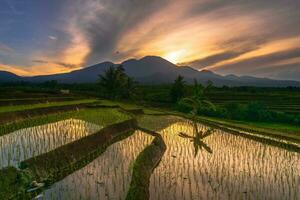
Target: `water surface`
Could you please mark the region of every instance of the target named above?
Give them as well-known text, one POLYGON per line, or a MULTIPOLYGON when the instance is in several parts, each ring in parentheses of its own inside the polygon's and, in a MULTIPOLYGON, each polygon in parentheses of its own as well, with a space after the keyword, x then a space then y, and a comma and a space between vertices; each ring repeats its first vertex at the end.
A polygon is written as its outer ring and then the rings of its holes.
POLYGON ((87 122, 82 120, 74 119, 69 119, 54 123, 22 129, 5 135, 0 137, 0 169, 7 166, 13 166, 17 167, 20 162, 27 159, 50 151, 61 146, 69 143, 94 133, 102 128, 101 126, 87 122))
POLYGON ((287 200, 300 199, 300 157, 299 153, 291 152, 280 148, 257 142, 227 133, 219 130, 208 133, 210 129, 198 123, 198 132, 206 136, 198 141, 195 138, 195 128, 189 121, 185 122, 177 122, 162 130, 160 132, 167 145, 167 150, 160 164, 154 171, 151 177, 150 186, 150 199, 155 200, 214 199, 254 199, 287 200))
POLYGON ((100 156, 92 162, 83 168, 68 176, 63 180, 58 182, 42 193, 39 199, 56 200, 66 200, 70 199, 74 200, 85 199, 89 199, 114 200, 125 199, 128 190, 130 185, 133 165, 136 158, 143 149, 153 141, 153 137, 146 134, 140 131, 136 131, 133 135, 126 139, 112 145, 100 156))

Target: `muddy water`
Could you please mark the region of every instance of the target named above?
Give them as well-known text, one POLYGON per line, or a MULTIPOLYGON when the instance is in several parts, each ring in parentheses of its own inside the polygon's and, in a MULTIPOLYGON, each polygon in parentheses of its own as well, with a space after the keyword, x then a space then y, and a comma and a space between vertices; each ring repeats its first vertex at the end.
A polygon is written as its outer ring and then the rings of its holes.
POLYGON ((74 200, 85 199, 117 200, 121 199, 125 199, 127 191, 128 191, 131 179, 132 169, 134 161, 140 152, 153 141, 153 137, 146 134, 140 131, 136 131, 133 135, 126 139, 112 145, 99 157, 88 165, 72 174, 54 185, 43 193, 38 199, 60 200, 70 199, 74 200))
POLYGON ((0 169, 7 166, 13 166, 17 167, 20 162, 30 158, 52 150, 56 148, 74 141, 94 133, 102 128, 100 126, 80 120, 74 119, 70 119, 68 120, 60 121, 55 123, 51 123, 44 125, 28 128, 19 130, 6 135, 0 137, 0 169))
POLYGON ((206 137, 199 139, 195 139, 195 129, 192 124, 187 121, 185 122, 178 122, 160 131, 167 146, 167 150, 160 164, 154 171, 151 177, 150 186, 150 200, 165 200, 216 199, 258 199, 287 200, 300 199, 300 154, 264 144, 260 143, 221 131, 213 131, 209 134, 209 128, 198 124, 198 132, 206 137))

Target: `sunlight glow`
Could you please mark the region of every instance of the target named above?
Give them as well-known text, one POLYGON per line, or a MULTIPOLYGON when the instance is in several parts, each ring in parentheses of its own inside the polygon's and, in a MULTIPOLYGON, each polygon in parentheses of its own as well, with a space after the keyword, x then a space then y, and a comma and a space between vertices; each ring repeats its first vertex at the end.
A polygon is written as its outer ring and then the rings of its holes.
POLYGON ((175 64, 181 61, 181 60, 184 55, 185 50, 180 50, 176 51, 170 52, 162 56, 162 57, 171 62, 175 64))

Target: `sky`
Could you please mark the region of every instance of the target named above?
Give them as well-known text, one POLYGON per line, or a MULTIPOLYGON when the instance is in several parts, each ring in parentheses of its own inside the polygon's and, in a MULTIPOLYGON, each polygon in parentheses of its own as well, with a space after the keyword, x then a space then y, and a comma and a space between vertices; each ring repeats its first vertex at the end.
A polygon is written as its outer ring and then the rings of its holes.
POLYGON ((201 70, 206 69, 222 74, 247 75, 280 79, 300 80, 300 0, 168 0, 0 0, 0 70, 10 71, 19 75, 28 76, 68 72, 105 61, 111 61, 117 63, 133 58, 141 58, 148 55, 160 56, 180 66, 189 66, 201 70))

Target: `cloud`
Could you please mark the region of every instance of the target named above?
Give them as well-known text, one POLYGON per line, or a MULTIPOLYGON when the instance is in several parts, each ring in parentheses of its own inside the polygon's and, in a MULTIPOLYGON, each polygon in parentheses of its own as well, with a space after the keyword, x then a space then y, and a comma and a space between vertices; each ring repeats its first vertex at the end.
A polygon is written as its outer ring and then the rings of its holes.
POLYGON ((64 67, 70 69, 72 69, 80 67, 80 64, 75 64, 60 62, 55 62, 53 63, 64 67))
POLYGON ((78 66, 76 67, 72 65, 69 65, 65 63, 52 63, 45 61, 39 61, 32 65, 12 65, 1 63, 0 64, 0 70, 7 71, 14 73, 20 76, 34 76, 43 74, 44 75, 54 74, 61 73, 65 73, 70 71, 70 69, 74 70, 75 69, 79 69, 80 67, 78 66))
POLYGON ((51 40, 57 40, 57 37, 49 35, 48 38, 51 40))
POLYGON ((239 56, 245 53, 244 51, 238 52, 232 51, 228 51, 226 52, 219 53, 212 55, 208 56, 204 58, 199 59, 188 62, 182 63, 177 64, 179 65, 186 66, 190 66, 195 68, 200 69, 208 67, 220 62, 223 61, 238 57, 239 56))
POLYGON ((0 43, 0 54, 3 53, 8 54, 9 53, 13 53, 14 51, 12 48, 4 44, 0 43))
POLYGON ((300 60, 299 58, 298 62, 287 64, 271 65, 267 65, 263 67, 253 69, 252 71, 246 73, 249 75, 254 75, 260 77, 267 77, 275 79, 288 80, 293 80, 300 81, 300 76, 299 78, 300 70, 300 60))
POLYGON ((98 1, 94 0, 86 1, 78 0, 73 9, 78 11, 73 15, 72 20, 73 26, 84 36, 89 45, 90 51, 86 58, 86 63, 89 64, 94 63, 101 59, 110 59, 114 57, 114 52, 118 51, 117 47, 119 42, 126 32, 131 30, 140 23, 141 23, 154 13, 161 9, 163 7, 167 0, 154 0, 150 1, 146 0, 125 0, 121 1, 117 0, 102 0, 98 1))
POLYGON ((72 69, 78 68, 81 67, 81 64, 75 64, 60 62, 53 61, 37 60, 32 60, 33 63, 44 64, 52 64, 61 66, 65 68, 72 69))
MULTIPOLYGON (((107 60, 115 62, 120 62, 129 58, 136 58, 148 55, 156 55, 197 68, 208 68, 223 73, 229 73, 263 75, 267 68, 281 65, 284 60, 292 59, 296 57, 292 52, 286 52, 293 50, 298 53, 295 47, 297 40, 288 45, 284 43, 280 44, 280 41, 300 37, 300 1, 290 0, 264 0, 240 1, 218 0, 101 0, 68 0, 59 2, 59 11, 56 15, 56 23, 49 23, 48 27, 55 27, 55 29, 43 34, 42 45, 38 44, 35 51, 28 56, 30 61, 34 58, 40 58, 31 66, 46 73, 40 66, 47 66, 52 67, 59 71, 66 70, 71 70, 78 67, 86 66, 107 60)), ((284 70, 288 71, 292 67, 289 62, 284 70)), ((18 59, 10 58, 13 62, 18 59)))
POLYGON ((50 63, 48 61, 40 60, 32 60, 32 62, 37 63, 43 63, 41 64, 50 63))
MULTIPOLYGON (((275 73, 280 68, 277 63, 282 62, 287 60, 300 58, 300 48, 292 48, 294 49, 290 49, 273 53, 267 54, 246 59, 239 60, 233 63, 221 65, 216 68, 215 70, 220 73, 233 73, 233 72, 237 74, 254 74, 258 75, 263 74, 268 71, 275 73)), ((288 70, 291 65, 283 65, 285 66, 284 70, 288 70)))

